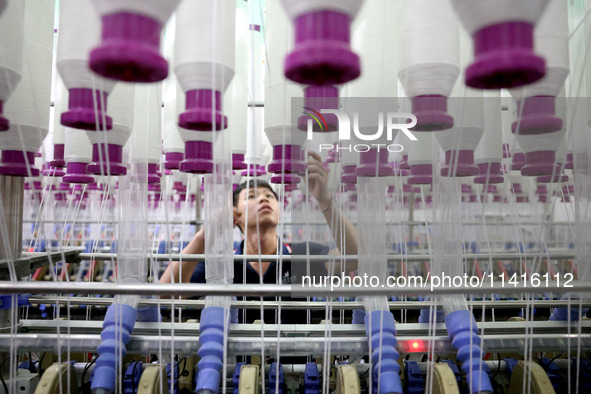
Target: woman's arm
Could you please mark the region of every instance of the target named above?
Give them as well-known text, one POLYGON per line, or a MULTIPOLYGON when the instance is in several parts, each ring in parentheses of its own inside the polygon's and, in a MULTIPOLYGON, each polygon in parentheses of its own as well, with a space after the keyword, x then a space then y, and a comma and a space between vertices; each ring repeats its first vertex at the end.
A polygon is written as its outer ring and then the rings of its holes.
MULTIPOLYGON (((171 261, 160 279, 159 283, 188 283, 194 271, 198 261, 171 261), (182 265, 182 271, 181 268, 181 263, 182 265)), ((204 237, 204 230, 203 228, 198 231, 190 242, 181 252, 181 254, 203 254, 205 250, 204 237)))

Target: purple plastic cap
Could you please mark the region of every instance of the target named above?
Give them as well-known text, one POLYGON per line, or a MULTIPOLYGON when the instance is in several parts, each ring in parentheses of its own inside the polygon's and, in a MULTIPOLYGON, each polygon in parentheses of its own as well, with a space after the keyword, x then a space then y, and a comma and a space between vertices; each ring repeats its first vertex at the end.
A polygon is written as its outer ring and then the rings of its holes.
POLYGON ((186 91, 186 103, 185 107, 186 111, 179 115, 179 126, 186 129, 200 131, 204 131, 221 130, 227 128, 227 117, 223 115, 221 110, 222 104, 222 96, 221 92, 208 89, 198 89, 186 91))
POLYGON ((144 15, 134 14, 126 12, 121 12, 102 16, 102 40, 100 45, 91 51, 89 59, 90 68, 95 72, 104 77, 129 82, 156 82, 165 79, 168 74, 168 65, 165 59, 159 54, 161 27, 159 22, 144 15))
POLYGON ((258 164, 254 164, 254 165, 247 166, 247 169, 242 171, 241 174, 242 176, 257 177, 264 175, 266 173, 263 166, 262 166, 258 164))
POLYGON ((473 194, 469 196, 469 198, 468 202, 473 203, 478 202, 478 196, 474 194, 473 194))
POLYGON ((9 130, 10 126, 10 123, 8 119, 7 118, 3 116, 3 104, 4 104, 3 100, 0 100, 0 132, 9 130))
POLYGON ((521 114, 520 118, 512 123, 511 129, 514 134, 524 135, 541 134, 555 132, 561 130, 563 125, 562 119, 555 116, 555 96, 536 96, 526 98, 518 103, 517 114, 521 114))
POLYGON ((479 175, 474 178, 474 183, 481 184, 496 184, 503 183, 504 179, 502 169, 502 164, 499 162, 492 162, 488 163, 482 163, 478 164, 479 171, 479 175))
POLYGON ((546 73, 545 60, 534 53, 534 25, 524 22, 507 22, 485 27, 473 34, 474 52, 474 62, 465 70, 465 85, 478 89, 490 89, 513 88, 530 84, 542 78, 546 73))
POLYGON ((437 131, 446 130, 452 128, 454 124, 454 120, 452 116, 447 113, 447 97, 439 95, 422 95, 411 98, 412 108, 412 113, 417 117, 417 125, 410 130, 417 131, 437 131))
POLYGON ((232 154, 232 169, 235 170, 242 170, 247 168, 247 164, 245 162, 245 155, 243 154, 239 154, 235 153, 237 154, 232 154))
MULTIPOLYGON (((298 188, 297 184, 286 184, 284 188, 285 190, 285 192, 290 192, 298 189, 298 188)), ((286 201, 287 203, 287 200, 286 201)))
POLYGON ((213 173, 213 158, 212 143, 204 141, 187 141, 185 144, 185 159, 180 164, 179 170, 183 172, 198 174, 213 173))
POLYGON ((505 143, 504 143, 502 147, 503 151, 503 158, 509 158, 511 157, 510 148, 509 144, 505 143))
POLYGON ((516 196, 516 202, 519 203, 524 203, 529 202, 529 198, 526 196, 516 196))
POLYGON ((284 174, 277 174, 271 177, 270 182, 274 184, 299 184, 301 180, 300 179, 297 175, 295 175, 287 173, 282 173, 284 174))
POLYGON ((359 56, 352 51, 350 45, 350 17, 346 14, 339 12, 327 10, 308 13, 298 16, 294 22, 295 38, 294 50, 286 56, 284 71, 286 77, 295 82, 307 85, 334 85, 346 83, 358 77, 361 71, 359 56))
POLYGON ((498 193, 498 189, 496 185, 492 184, 488 184, 490 185, 485 185, 487 186, 483 188, 483 192, 486 193, 496 194, 498 193))
POLYGON ((405 164, 397 161, 389 164, 393 167, 395 176, 398 176, 405 177, 410 175, 410 167, 407 165, 408 168, 402 168, 405 164))
POLYGON ((183 158, 183 153, 179 152, 168 152, 166 153, 165 154, 165 161, 164 165, 166 169, 179 169, 180 164, 184 157, 183 158))
MULTIPOLYGON (((327 86, 309 86, 304 89, 304 112, 312 110, 318 113, 323 109, 328 109, 339 110, 339 91, 337 87, 329 85, 327 86)), ((316 122, 312 122, 314 132, 325 132, 336 131, 338 128, 338 118, 333 114, 319 114, 320 125, 316 122)), ((303 130, 307 130, 307 120, 312 118, 308 115, 303 115, 298 118, 298 129, 303 130)))
POLYGON ((301 147, 297 145, 277 145, 273 147, 273 161, 266 167, 270 173, 295 173, 300 174, 305 173, 307 167, 307 163, 301 159, 303 158, 301 147))
POLYGON ((159 165, 156 163, 148 163, 148 178, 147 180, 148 184, 159 184, 160 182, 160 177, 158 174, 159 165))
POLYGON ((342 168, 341 181, 342 183, 347 184, 357 184, 356 165, 344 165, 342 168))
POLYGON ((526 164, 521 168, 521 174, 524 176, 536 176, 558 174, 561 172, 561 167, 555 163, 555 151, 535 151, 533 152, 525 153, 525 160, 526 164))
POLYGON ((35 152, 23 152, 19 150, 3 150, 1 156, 0 175, 26 177, 30 176, 34 177, 39 176, 40 172, 34 165, 35 161, 35 152))
POLYGON ((456 176, 458 177, 478 175, 479 171, 478 167, 474 165, 474 151, 468 150, 461 150, 457 151, 445 151, 445 166, 442 167, 441 172, 441 176, 456 176))
POLYGON ((41 172, 43 176, 58 177, 62 177, 66 174, 65 173, 62 168, 58 167, 48 166, 44 165, 42 172, 41 172))
POLYGON ((407 179, 407 183, 413 185, 432 184, 433 180, 432 175, 433 169, 432 164, 418 164, 410 166, 410 170, 411 176, 407 179))
POLYGON ((384 149, 377 149, 371 148, 369 151, 360 153, 360 163, 356 168, 354 173, 358 176, 377 176, 381 177, 394 175, 394 168, 388 164, 388 151, 384 149))
POLYGON ((409 155, 405 154, 402 156, 402 160, 399 164, 399 168, 405 170, 410 170, 411 168, 409 164, 408 163, 408 156, 409 155))
POLYGON ((562 192, 565 194, 574 194, 574 185, 563 185, 562 188, 562 192))
POLYGON ((68 98, 69 109, 61 114, 61 124, 67 127, 86 130, 108 130, 112 129, 112 118, 106 114, 108 93, 97 90, 94 91, 88 88, 73 88, 69 90, 69 100, 68 98))
POLYGON ((494 195, 493 196, 493 202, 502 202, 503 200, 501 195, 496 194, 494 195))
POLYGON ((515 153, 512 155, 511 170, 517 171, 521 169, 525 164, 525 154, 523 153, 515 153))
POLYGON ((553 175, 545 175, 536 177, 536 182, 539 183, 563 183, 568 182, 569 178, 568 175, 563 174, 562 175, 558 169, 557 172, 553 175))
POLYGON ((65 167, 66 163, 64 159, 64 144, 54 144, 53 155, 53 160, 49 164, 53 167, 65 167))
POLYGON ((461 193, 464 194, 472 194, 472 189, 471 185, 467 184, 461 184, 461 193))
POLYGON ((574 157, 573 153, 568 153, 567 155, 566 162, 564 166, 565 169, 570 169, 570 170, 574 169, 574 157))
POLYGON ((108 144, 98 143, 93 145, 93 163, 87 166, 87 172, 91 174, 100 175, 102 174, 115 176, 122 175, 126 175, 127 169, 122 163, 122 155, 123 147, 115 144, 108 144))

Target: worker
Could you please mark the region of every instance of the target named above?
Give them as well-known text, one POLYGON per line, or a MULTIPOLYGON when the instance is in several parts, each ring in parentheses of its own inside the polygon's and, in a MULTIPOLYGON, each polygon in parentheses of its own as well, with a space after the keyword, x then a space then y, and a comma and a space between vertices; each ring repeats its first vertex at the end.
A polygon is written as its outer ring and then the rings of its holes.
MULTIPOLYGON (((357 255, 357 233, 355 227, 342 212, 333 199, 327 184, 328 172, 322 164, 320 156, 314 152, 308 152, 308 189, 315 199, 331 231, 336 247, 331 250, 325 245, 309 242, 291 244, 283 242, 277 234, 277 228, 280 217, 280 203, 275 192, 269 184, 261 180, 244 182, 233 191, 233 223, 244 233, 244 240, 233 252, 237 255, 307 255, 340 255, 341 251, 347 255, 357 255)), ((234 261, 234 283, 267 284, 276 284, 279 263, 275 261, 260 261, 256 259, 246 259, 246 267, 242 260, 234 261)), ((205 283, 205 265, 203 261, 183 261, 182 272, 180 261, 171 262, 161 278, 160 283, 180 282, 205 283)), ((321 264, 310 264, 309 271, 311 276, 318 275, 325 276, 329 273, 337 275, 355 270, 357 266, 356 262, 343 263, 336 261, 328 261, 321 264)), ((183 250, 181 254, 203 254, 205 250, 205 233, 202 227, 183 250)), ((281 283, 290 283, 300 280, 289 261, 282 261, 281 283)), ((291 311, 283 313, 282 323, 305 323, 306 311, 291 311)), ((260 318, 260 310, 246 310, 246 316, 240 314, 241 322, 250 323, 260 318)), ((275 313, 268 311, 265 315, 265 322, 275 323, 275 313)), ((306 263, 296 263, 301 264, 295 271, 306 275, 306 263)), ((250 298, 257 301, 261 298, 250 298)))

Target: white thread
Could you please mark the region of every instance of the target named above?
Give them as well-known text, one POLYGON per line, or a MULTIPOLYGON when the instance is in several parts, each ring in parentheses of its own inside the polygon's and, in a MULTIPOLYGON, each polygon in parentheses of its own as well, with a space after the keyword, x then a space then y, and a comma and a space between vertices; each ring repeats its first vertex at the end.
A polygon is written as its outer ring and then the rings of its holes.
POLYGON ((154 83, 152 84, 138 84, 135 89, 135 98, 134 119, 132 137, 134 149, 134 157, 137 159, 146 158, 148 163, 154 164, 159 162, 161 151, 160 135, 161 119, 161 83, 154 83), (143 151, 139 152, 140 148, 143 151))
POLYGON ((293 27, 282 7, 278 2, 267 2, 266 7, 266 19, 265 44, 267 63, 265 69, 265 87, 285 82, 284 69, 284 60, 288 52, 288 48, 294 40, 294 34, 293 27))
POLYGON ((232 0, 215 1, 207 0, 191 0, 182 2, 179 6, 176 13, 176 24, 174 58, 174 72, 184 92, 196 89, 212 89, 224 93, 234 75, 235 45, 235 24, 236 2, 232 0))
POLYGON ((435 133, 438 141, 444 151, 457 150, 475 150, 479 142, 484 131, 484 101, 482 91, 478 91, 473 89, 467 89, 465 98, 453 98, 448 100, 448 110, 454 119, 454 127, 448 130, 439 131, 435 133))
POLYGON ((65 144, 65 128, 60 121, 61 115, 68 107, 68 102, 67 91, 62 79, 60 78, 59 73, 55 73, 54 92, 53 122, 50 125, 50 131, 53 135, 53 144, 65 144))
POLYGON ((514 119, 515 106, 515 102, 510 96, 507 90, 501 90, 501 96, 502 96, 501 100, 503 107, 507 107, 507 110, 503 110, 501 116, 503 139, 503 143, 509 147, 510 154, 513 155, 517 153, 523 153, 523 151, 516 140, 515 141, 515 136, 512 132, 512 123, 514 119))
POLYGON ((457 14, 468 32, 472 34, 485 27, 498 24, 505 22, 515 22, 520 21, 535 24, 541 17, 549 0, 497 0, 493 1, 487 0, 450 0, 457 14))
MULTIPOLYGON (((128 0, 124 1, 116 0, 93 0, 94 5, 101 16, 124 12, 128 12, 149 17, 158 21, 162 25, 164 25, 178 4, 180 0, 128 0)), ((189 2, 193 0, 188 0, 184 2, 189 2)))
POLYGON ((0 100, 6 101, 10 96, 20 81, 23 63, 24 17, 24 2, 20 1, 10 1, 0 18, 0 100))
POLYGON ((341 0, 337 1, 331 0, 282 0, 283 7, 292 20, 301 15, 324 10, 331 10, 347 14, 353 19, 364 2, 363 0, 341 0))
POLYGON ((3 150, 23 150, 29 152, 37 152, 48 132, 49 122, 49 105, 51 85, 51 66, 53 47, 53 25, 54 1, 34 2, 27 1, 25 5, 24 27, 25 35, 23 47, 24 57, 22 79, 4 108, 4 116, 10 120, 10 130, 0 133, 0 145, 3 150))
POLYGON ((163 119, 162 135, 163 153, 184 153, 184 142, 179 133, 178 126, 178 118, 176 102, 177 98, 177 90, 180 90, 174 75, 169 75, 169 79, 165 80, 163 119))
POLYGON ((131 135, 133 124, 134 112, 135 84, 123 83, 118 83, 111 94, 109 100, 111 104, 109 107, 109 113, 113 120, 113 126, 111 130, 105 131, 87 131, 87 135, 93 144, 100 143, 105 143, 124 146, 131 135))
POLYGON ((400 51, 401 69, 398 75, 408 97, 413 97, 421 95, 438 95, 449 96, 460 71, 459 66, 459 24, 447 0, 403 0, 402 8, 398 22, 399 33, 397 37, 401 40, 400 51))
POLYGON ((433 157, 433 133, 429 132, 416 132, 414 134, 418 141, 412 141, 405 145, 406 151, 402 153, 408 153, 408 158, 407 160, 409 165, 431 164, 434 162, 433 157))
POLYGON ((228 130, 225 131, 230 133, 231 141, 231 147, 232 153, 239 154, 245 154, 247 149, 247 134, 246 129, 248 105, 248 93, 247 88, 242 79, 236 76, 231 83, 229 90, 225 95, 224 99, 227 104, 223 106, 230 109, 228 120, 228 130))
POLYGON ((64 155, 66 163, 73 162, 90 163, 92 160, 92 145, 86 131, 70 128, 65 128, 65 148, 64 155))
POLYGON ((566 101, 563 96, 556 99, 556 116, 563 120, 563 126, 560 131, 535 135, 516 134, 515 139, 525 153, 539 151, 556 151, 559 143, 564 137, 566 133, 566 127, 567 121, 566 116, 566 101))
POLYGON ((480 163, 501 162, 503 157, 502 140, 503 135, 502 128, 502 120, 500 91, 484 92, 484 131, 480 142, 478 145, 475 156, 475 162, 480 163))
POLYGON ((58 31, 58 40, 56 64, 58 70, 68 88, 82 88, 95 89, 110 93, 115 85, 115 81, 99 77, 88 68, 88 55, 91 49, 99 43, 100 31, 100 20, 90 0, 61 0, 60 5, 60 21, 58 31))

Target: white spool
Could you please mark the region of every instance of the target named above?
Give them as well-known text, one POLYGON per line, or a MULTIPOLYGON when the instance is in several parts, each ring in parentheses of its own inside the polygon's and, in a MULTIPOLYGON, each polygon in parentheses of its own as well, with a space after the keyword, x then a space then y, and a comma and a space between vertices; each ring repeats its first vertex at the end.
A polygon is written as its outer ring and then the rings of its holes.
POLYGON ((23 58, 24 24, 24 1, 10 1, 8 5, 0 17, 0 100, 6 102, 19 83, 22 74, 23 58))
POLYGON ((405 145, 405 153, 408 154, 408 163, 410 166, 428 164, 433 164, 434 160, 433 155, 433 133, 427 132, 418 132, 414 134, 418 141, 412 141, 405 145))
POLYGON ((339 1, 327 0, 282 0, 283 7, 292 20, 301 15, 317 11, 328 10, 340 12, 349 15, 353 19, 363 3, 363 0, 343 0, 339 1))
POLYGON ((399 30, 398 36, 401 41, 401 52, 399 56, 401 61, 401 69, 398 76, 408 97, 413 97, 423 95, 434 95, 449 96, 460 71, 459 66, 459 24, 447 0, 403 0, 402 8, 398 22, 399 30))
POLYGON ((231 139, 231 146, 232 154, 246 154, 247 146, 247 128, 248 96, 248 91, 243 79, 235 77, 232 82, 230 87, 224 98, 227 103, 225 107, 230 109, 230 114, 228 122, 228 127, 231 139))
POLYGON ((469 150, 474 151, 478 145, 484 130, 484 101, 482 91, 478 91, 471 89, 467 89, 465 97, 453 99, 450 103, 449 113, 454 115, 455 125, 452 129, 440 131, 436 133, 437 140, 444 151, 469 150))
POLYGON ((133 155, 137 158, 146 158, 149 164, 156 164, 160 161, 161 151, 161 135, 160 131, 161 121, 161 105, 162 101, 161 96, 161 84, 157 83, 151 84, 138 84, 135 89, 135 101, 133 129, 134 146, 144 147, 145 151, 133 155))
POLYGON ((484 0, 450 0, 453 7, 467 30, 471 34, 485 27, 509 21, 519 21, 528 22, 534 24, 540 19, 549 0, 538 0, 534 1, 526 0, 498 0, 494 1, 484 0))
POLYGON ((168 0, 164 1, 160 0, 127 0, 123 2, 116 0, 92 0, 98 12, 101 16, 124 12, 134 13, 147 16, 157 21, 162 25, 164 25, 178 4, 179 0, 168 0))
POLYGON ((177 84, 176 78, 172 75, 165 81, 163 118, 162 137, 163 149, 164 153, 184 153, 184 142, 179 132, 178 124, 177 103, 177 90, 180 89, 177 84))
POLYGON ((199 89, 209 89, 221 92, 225 91, 234 75, 234 63, 235 18, 236 2, 232 0, 215 1, 207 0, 185 0, 179 6, 176 13, 176 33, 174 69, 177 78, 184 92, 199 89))
POLYGON ((489 93, 485 92, 484 103, 484 131, 480 142, 477 148, 475 158, 475 163, 501 163, 503 156, 503 144, 502 117, 500 91, 495 91, 489 93))
POLYGON ((4 114, 12 122, 9 131, 0 133, 0 145, 3 150, 17 150, 25 152, 37 152, 48 132, 49 123, 51 80, 51 67, 53 48, 53 28, 54 0, 41 2, 26 1, 24 5, 25 13, 24 19, 23 72, 21 81, 13 93, 11 99, 5 105, 4 114))
POLYGON ((93 144, 101 143, 105 143, 124 146, 129 138, 133 127, 134 113, 135 85, 128 83, 118 83, 111 94, 110 99, 111 103, 109 113, 113 119, 113 129, 108 131, 94 132, 96 131, 88 131, 87 134, 93 144))
POLYGON ((65 128, 65 159, 67 163, 73 162, 76 163, 90 163, 92 160, 92 145, 86 131, 69 128, 65 128))
POLYGON ((60 121, 60 116, 68 107, 68 99, 66 87, 58 72, 55 74, 54 93, 53 123, 50 126, 50 130, 53 134, 53 144, 65 144, 65 128, 60 121))
POLYGON ((99 77, 88 68, 88 54, 100 41, 100 19, 90 0, 60 0, 60 20, 58 32, 58 41, 56 63, 57 68, 67 88, 83 88, 94 89, 110 93, 115 85, 115 81, 99 77))
POLYGON ((297 129, 297 117, 300 114, 292 114, 292 99, 295 97, 303 97, 303 93, 299 85, 286 81, 285 82, 265 87, 266 106, 265 107, 265 133, 272 146, 283 145, 295 145, 302 146, 306 140, 307 132, 297 129))

